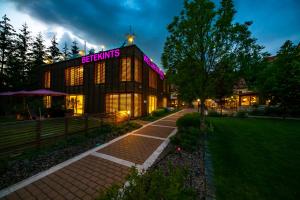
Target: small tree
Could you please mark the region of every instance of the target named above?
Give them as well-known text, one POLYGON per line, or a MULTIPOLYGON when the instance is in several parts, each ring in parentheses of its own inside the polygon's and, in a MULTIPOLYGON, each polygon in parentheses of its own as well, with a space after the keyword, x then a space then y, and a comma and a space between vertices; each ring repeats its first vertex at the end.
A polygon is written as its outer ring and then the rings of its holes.
POLYGON ((71 43, 73 44, 71 47, 72 56, 74 57, 78 56, 79 52, 79 46, 78 48, 77 43, 75 40, 71 43))

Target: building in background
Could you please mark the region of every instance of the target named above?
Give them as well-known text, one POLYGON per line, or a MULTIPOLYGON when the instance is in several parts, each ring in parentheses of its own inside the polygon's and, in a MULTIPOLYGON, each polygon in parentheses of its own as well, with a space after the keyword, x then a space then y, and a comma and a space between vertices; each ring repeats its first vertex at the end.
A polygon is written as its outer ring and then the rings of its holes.
POLYGON ((118 111, 125 111, 133 117, 143 116, 148 114, 160 107, 167 107, 170 101, 169 88, 166 82, 163 71, 150 59, 135 45, 131 45, 115 49, 109 50, 64 61, 43 66, 41 79, 42 87, 45 88, 68 93, 65 98, 59 97, 45 97, 45 105, 49 107, 57 102, 62 102, 66 108, 73 111, 75 115, 80 115, 84 113, 110 113, 118 111))

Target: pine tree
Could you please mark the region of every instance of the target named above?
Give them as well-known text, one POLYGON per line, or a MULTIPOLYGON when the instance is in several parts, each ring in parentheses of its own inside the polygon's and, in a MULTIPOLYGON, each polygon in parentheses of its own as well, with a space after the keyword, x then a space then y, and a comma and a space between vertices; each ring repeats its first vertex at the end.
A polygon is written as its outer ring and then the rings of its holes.
POLYGON ((44 61, 46 54, 45 49, 45 45, 42 43, 44 42, 41 33, 39 33, 36 37, 32 45, 31 56, 32 62, 30 70, 30 86, 34 88, 34 87, 38 87, 40 85, 39 80, 39 69, 44 63, 45 65, 44 61))
POLYGON ((89 55, 94 54, 95 53, 95 49, 93 48, 92 47, 89 51, 89 55))
POLYGON ((79 46, 78 48, 77 43, 75 40, 71 43, 73 44, 71 48, 72 56, 74 57, 78 56, 79 52, 79 46))
POLYGON ((59 57, 61 54, 59 50, 57 40, 56 42, 56 37, 55 34, 51 40, 51 46, 47 49, 48 55, 48 57, 52 63, 55 62, 57 62, 59 59, 59 57))
POLYGON ((5 70, 7 63, 8 56, 13 50, 15 42, 14 41, 15 31, 12 25, 9 23, 10 19, 5 15, 2 17, 2 21, 0 21, 0 63, 1 61, 0 68, 0 89, 4 89, 5 88, 7 84, 5 80, 7 79, 6 75, 5 70))
POLYGON ((20 74, 20 78, 18 81, 19 84, 24 84, 24 87, 28 80, 28 71, 30 67, 30 55, 29 48, 31 44, 30 43, 31 38, 30 33, 30 32, 26 23, 22 25, 22 29, 20 29, 20 33, 17 35, 16 44, 16 57, 17 61, 16 65, 14 65, 16 72, 18 69, 20 74))
POLYGON ((66 42, 65 41, 63 49, 63 54, 62 52, 64 59, 64 60, 68 60, 70 56, 70 53, 66 42))

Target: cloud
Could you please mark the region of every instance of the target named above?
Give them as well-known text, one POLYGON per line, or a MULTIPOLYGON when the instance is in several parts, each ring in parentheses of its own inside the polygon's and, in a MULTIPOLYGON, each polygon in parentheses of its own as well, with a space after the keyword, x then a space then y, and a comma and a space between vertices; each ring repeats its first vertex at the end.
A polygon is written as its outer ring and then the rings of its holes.
MULTIPOLYGON (((147 54, 151 57, 159 64, 163 45, 167 32, 166 28, 167 24, 171 22, 173 16, 178 15, 182 7, 182 1, 164 0, 165 1, 153 0, 138 1, 132 0, 120 1, 116 0, 98 1, 100 0, 82 1, 70 0, 54 1, 44 0, 46 1, 30 0, 12 0, 18 10, 27 14, 45 23, 50 26, 62 26, 65 30, 69 30, 71 34, 75 35, 84 40, 87 40, 90 44, 104 45, 108 48, 115 48, 121 46, 125 40, 125 36, 131 25, 136 35, 136 44, 147 54)), ((67 40, 67 34, 63 37, 67 40)))

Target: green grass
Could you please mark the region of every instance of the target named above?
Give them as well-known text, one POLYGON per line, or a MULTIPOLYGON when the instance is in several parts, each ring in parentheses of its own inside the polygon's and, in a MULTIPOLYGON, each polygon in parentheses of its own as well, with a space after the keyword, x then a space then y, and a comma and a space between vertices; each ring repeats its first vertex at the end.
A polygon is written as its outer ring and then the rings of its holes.
POLYGON ((209 139, 209 148, 212 155, 212 159, 214 168, 214 180, 216 188, 217 199, 228 199, 232 200, 237 199, 241 199, 245 200, 250 199, 300 199, 300 121, 292 120, 249 119, 229 118, 207 118, 214 126, 214 131, 209 139))

